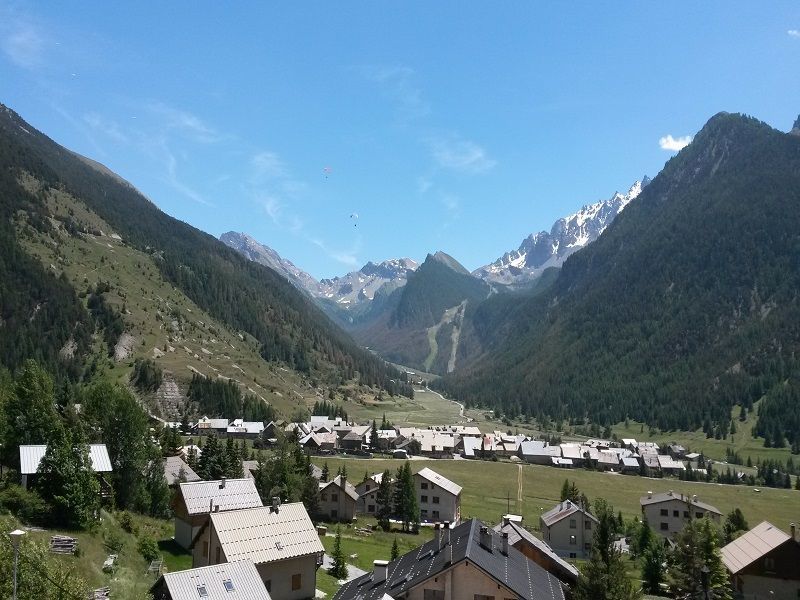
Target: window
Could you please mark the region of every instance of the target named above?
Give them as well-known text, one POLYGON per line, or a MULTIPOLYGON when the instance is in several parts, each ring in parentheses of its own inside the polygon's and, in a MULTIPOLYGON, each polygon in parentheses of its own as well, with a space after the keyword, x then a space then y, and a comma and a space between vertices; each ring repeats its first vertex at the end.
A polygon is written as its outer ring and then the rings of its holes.
POLYGON ((338 510, 336 509, 332 509, 331 512, 331 517, 334 519, 338 518, 338 510))
POLYGON ((327 501, 327 493, 324 493, 324 491, 321 495, 321 500, 323 501, 327 501))
POLYGON ((291 587, 292 591, 300 590, 301 586, 301 574, 294 574, 293 576, 292 574, 291 587))
POLYGON ((678 510, 673 510, 673 517, 679 517, 680 515, 680 511, 678 510))
POLYGON ((428 489, 428 485, 427 482, 422 482, 421 485, 421 489, 426 490, 428 489))
POLYGON ((663 516, 668 516, 668 509, 661 509, 660 511, 660 515, 663 516))
POLYGON ((494 596, 483 595, 479 594, 475 594, 473 597, 474 600, 494 600, 494 596))
POLYGON ((775 563, 774 558, 768 557, 767 556, 764 560, 764 567, 766 571, 774 571, 775 569, 775 563))
POLYGON ((571 552, 573 553, 569 553, 569 558, 573 559, 577 558, 577 553, 571 552))
POLYGON ((433 513, 433 519, 438 520, 440 517, 439 512, 438 510, 434 510, 433 513))
POLYGON ((338 494, 336 493, 332 493, 331 496, 331 500, 335 502, 338 501, 338 494))
POLYGON ((576 545, 576 536, 572 535, 571 535, 569 539, 569 544, 572 545, 576 545))
POLYGON ((229 592, 235 591, 234 585, 230 579, 222 581, 226 591, 229 592))
POLYGON ((688 511, 683 511, 683 517, 688 519, 689 517, 690 519, 690 512, 688 511))
POLYGON ((424 589, 423 592, 423 600, 444 600, 444 590, 424 589))
POLYGON ((702 512, 696 512, 696 518, 699 519, 703 518, 704 513, 702 512))
POLYGON ((590 531, 592 528, 592 523, 590 520, 586 520, 585 523, 585 530, 590 531))
POLYGON ((197 586, 198 595, 202 598, 208 597, 207 587, 203 584, 197 586))
POLYGON ((373 505, 368 505, 367 509, 368 513, 374 513, 375 511, 375 506, 373 505))
POLYGON ((428 501, 428 496, 426 495, 422 495, 421 498, 421 502, 427 503, 428 501))
POLYGON ((366 484, 366 489, 365 491, 369 492, 371 488, 370 485, 371 484, 366 484))
POLYGON ((663 531, 667 531, 669 530, 669 526, 667 522, 661 522, 660 525, 660 530, 663 531))
POLYGON ((587 542, 585 543, 584 544, 584 550, 588 552, 591 548, 591 544, 587 542))
POLYGON ((432 499, 434 504, 439 504, 439 497, 434 495, 432 499))
POLYGON ((421 509, 421 516, 426 517, 427 517, 428 511, 427 509, 421 509))
POLYGON ((570 529, 576 529, 577 527, 577 520, 575 519, 570 519, 569 526, 570 529))

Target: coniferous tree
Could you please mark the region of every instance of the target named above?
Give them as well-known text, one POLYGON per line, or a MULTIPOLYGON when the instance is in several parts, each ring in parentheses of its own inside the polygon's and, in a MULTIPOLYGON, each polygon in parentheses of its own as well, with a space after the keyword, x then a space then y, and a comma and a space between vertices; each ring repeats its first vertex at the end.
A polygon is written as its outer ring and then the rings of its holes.
POLYGON ((329 473, 329 468, 326 460, 326 462, 323 465, 321 472, 321 476, 320 481, 324 483, 328 483, 329 473))
POLYGON ((665 582, 665 571, 667 555, 661 539, 651 539, 648 545, 644 550, 642 556, 642 569, 643 591, 648 594, 657 595, 662 595, 661 585, 665 582))
POLYGON ((379 526, 385 531, 389 531, 390 527, 390 517, 392 513, 392 493, 391 476, 388 469, 384 471, 378 488, 376 500, 376 516, 379 526))
POLYGON ((348 570, 343 550, 341 546, 341 533, 340 528, 338 525, 337 528, 333 550, 331 554, 332 562, 332 566, 327 572, 333 577, 339 580, 346 579, 348 575, 348 570))
MULTIPOLYGON (((149 453, 150 457, 144 476, 143 494, 140 503, 139 510, 155 518, 164 518, 169 515, 170 501, 170 491, 165 475, 161 456, 156 447, 152 447, 149 453)), ((184 482, 186 477, 184 472, 183 477, 184 482)))
POLYGON ((399 550, 397 538, 395 537, 392 545, 391 552, 391 556, 390 560, 392 561, 396 560, 399 556, 399 550))
POLYGON ((719 546, 719 532, 708 517, 689 521, 675 539, 675 546, 670 555, 668 577, 670 589, 677 597, 700 598, 704 595, 703 584, 704 578, 713 599, 730 600, 732 596, 726 569, 722 561, 719 546), (707 576, 702 572, 705 567, 708 571, 707 576))
POLYGON ((729 513, 726 516, 723 526, 723 540, 724 544, 730 543, 732 541, 737 537, 739 532, 743 532, 749 530, 748 524, 741 510, 737 507, 729 513))

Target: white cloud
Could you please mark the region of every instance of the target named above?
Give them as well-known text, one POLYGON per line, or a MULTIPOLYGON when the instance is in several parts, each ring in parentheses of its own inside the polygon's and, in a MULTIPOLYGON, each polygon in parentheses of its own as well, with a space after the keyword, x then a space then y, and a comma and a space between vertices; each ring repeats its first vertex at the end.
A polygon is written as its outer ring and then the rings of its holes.
POLYGON ((2 47, 3 51, 13 63, 21 67, 28 69, 36 68, 42 64, 44 56, 45 42, 43 37, 36 29, 29 25, 17 23, 13 31, 6 35, 2 43, 2 47))
POLYGON ((426 176, 421 176, 417 178, 417 190, 419 194, 424 194, 432 188, 433 182, 431 178, 426 176))
POLYGON ((254 155, 251 159, 251 164, 253 171, 254 179, 261 180, 272 179, 285 177, 287 173, 284 163, 276 153, 267 151, 262 151, 254 155))
POLYGON ((222 140, 225 136, 222 136, 200 118, 190 112, 172 107, 162 102, 151 102, 147 107, 152 113, 164 119, 166 128, 176 130, 182 132, 194 141, 205 143, 214 143, 222 140))
POLYGON ((84 115, 83 118, 84 122, 89 125, 92 129, 101 133, 115 141, 125 143, 129 141, 127 136, 115 121, 108 119, 97 113, 92 112, 84 115))
POLYGON ((675 138, 670 134, 669 135, 659 138, 659 145, 661 149, 669 151, 680 151, 691 143, 692 139, 692 136, 686 136, 675 138))
POLYGON ((307 238, 310 242, 318 247, 330 258, 349 267, 355 268, 359 266, 359 261, 357 255, 360 249, 361 243, 359 236, 353 248, 348 250, 338 250, 329 248, 325 242, 318 238, 307 238))
POLYGON ((415 82, 416 73, 411 67, 399 65, 401 66, 361 66, 356 68, 365 78, 379 85, 384 94, 396 103, 401 117, 408 119, 423 117, 430 113, 430 106, 424 98, 422 90, 415 82))
POLYGON ((496 161, 489 156, 485 149, 476 143, 456 136, 431 138, 428 142, 434 159, 441 167, 457 171, 476 174, 485 172, 491 169, 496 165, 496 161))
POLYGON ((447 210, 450 214, 454 216, 459 213, 460 205, 460 200, 458 197, 451 194, 443 194, 440 198, 440 202, 447 210))
POLYGON ((177 174, 177 160, 174 155, 168 148, 165 141, 162 145, 166 157, 167 171, 167 175, 166 179, 170 186, 183 195, 200 204, 207 206, 213 206, 213 204, 207 200, 198 192, 181 181, 177 174))
POLYGON ((787 31, 787 34, 792 37, 799 38, 800 38, 800 30, 795 29, 791 29, 787 31))

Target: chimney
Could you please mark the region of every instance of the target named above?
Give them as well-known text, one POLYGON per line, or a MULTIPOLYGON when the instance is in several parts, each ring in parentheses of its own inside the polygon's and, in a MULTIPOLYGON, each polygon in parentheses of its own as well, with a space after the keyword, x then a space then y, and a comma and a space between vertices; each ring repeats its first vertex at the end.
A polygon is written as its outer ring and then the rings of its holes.
POLYGON ((374 567, 372 580, 374 585, 386 581, 388 573, 388 566, 389 562, 385 560, 374 560, 374 567))
POLYGON ((209 512, 214 512, 214 502, 212 497, 210 500, 209 508, 209 512))
POLYGON ((674 494, 674 491, 673 490, 669 490, 668 496, 669 495, 671 498, 674 494))
POLYGON ((797 541, 796 532, 796 526, 794 522, 790 523, 790 531, 791 537, 793 541, 797 541))
POLYGON ((480 526, 479 535, 480 545, 490 552, 493 552, 492 537, 487 526, 480 526))
POLYGON ((218 504, 217 503, 214 507, 213 511, 214 513, 218 513, 220 508, 218 504))
POLYGON ((505 526, 509 525, 510 521, 510 519, 508 515, 504 515, 503 518, 503 525, 505 526))
POLYGON ((443 542, 443 546, 446 546, 450 544, 450 524, 449 520, 444 522, 443 542))
POLYGON ((693 496, 692 494, 692 503, 697 503, 698 499, 698 497, 695 493, 693 496))
POLYGON ((441 550, 442 546, 443 533, 441 527, 440 523, 436 522, 434 525, 434 536, 437 542, 437 550, 441 550))
POLYGON ((502 549, 501 551, 503 555, 508 556, 509 546, 508 540, 509 536, 507 532, 502 532, 501 536, 502 538, 502 549))
POLYGON ((272 499, 271 512, 278 513, 281 502, 279 496, 273 496, 272 499))
POLYGON ((222 477, 220 481, 219 487, 220 489, 224 489, 226 485, 226 478, 224 477, 222 477))
POLYGON ((651 499, 652 497, 653 492, 650 490, 648 490, 647 493, 648 495, 648 499, 651 499))

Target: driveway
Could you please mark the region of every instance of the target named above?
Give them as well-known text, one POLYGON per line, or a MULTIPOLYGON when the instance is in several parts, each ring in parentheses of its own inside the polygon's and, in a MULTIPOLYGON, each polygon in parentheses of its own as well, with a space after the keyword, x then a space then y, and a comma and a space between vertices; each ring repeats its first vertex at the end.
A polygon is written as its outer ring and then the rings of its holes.
MULTIPOLYGON (((350 581, 359 577, 367 573, 366 572, 351 564, 347 564, 348 574, 347 578, 340 581, 350 581)), ((323 559, 323 567, 326 571, 333 566, 333 560, 331 556, 326 553, 323 559)))

